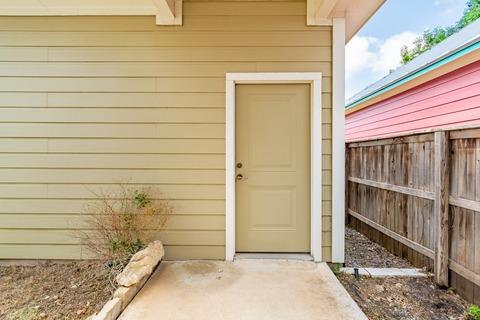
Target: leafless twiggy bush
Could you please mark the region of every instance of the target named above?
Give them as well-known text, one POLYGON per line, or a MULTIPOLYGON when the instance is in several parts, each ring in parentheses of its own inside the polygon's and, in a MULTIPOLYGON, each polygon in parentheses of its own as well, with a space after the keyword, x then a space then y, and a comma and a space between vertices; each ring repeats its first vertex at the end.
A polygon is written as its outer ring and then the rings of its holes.
POLYGON ((88 231, 78 231, 77 235, 81 240, 82 244, 92 251, 98 258, 106 261, 112 269, 122 270, 133 254, 142 249, 152 240, 158 239, 158 231, 165 227, 172 212, 172 208, 167 201, 161 199, 161 194, 152 188, 130 188, 120 184, 115 190, 92 192, 96 199, 85 207, 86 222, 88 231))

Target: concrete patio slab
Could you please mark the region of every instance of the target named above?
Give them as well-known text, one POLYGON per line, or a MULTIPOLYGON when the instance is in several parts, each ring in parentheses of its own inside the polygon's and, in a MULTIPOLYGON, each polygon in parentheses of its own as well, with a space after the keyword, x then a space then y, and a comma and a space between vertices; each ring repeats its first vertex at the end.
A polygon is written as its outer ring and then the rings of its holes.
POLYGON ((135 319, 150 320, 156 319, 169 320, 181 320, 186 319, 207 320, 266 320, 270 319, 281 320, 342 319, 357 320, 366 320, 367 318, 346 291, 326 264, 294 260, 253 260, 247 259, 233 262, 215 261, 198 261, 162 262, 145 286, 120 316, 119 320, 131 320, 135 319))

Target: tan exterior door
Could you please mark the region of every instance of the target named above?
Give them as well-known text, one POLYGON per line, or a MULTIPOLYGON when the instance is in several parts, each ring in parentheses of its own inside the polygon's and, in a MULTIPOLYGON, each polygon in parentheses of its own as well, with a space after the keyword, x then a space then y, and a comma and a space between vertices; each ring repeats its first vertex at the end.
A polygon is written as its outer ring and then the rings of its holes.
POLYGON ((308 84, 274 84, 262 85, 254 84, 250 85, 237 85, 236 92, 236 252, 310 252, 310 88, 308 84))

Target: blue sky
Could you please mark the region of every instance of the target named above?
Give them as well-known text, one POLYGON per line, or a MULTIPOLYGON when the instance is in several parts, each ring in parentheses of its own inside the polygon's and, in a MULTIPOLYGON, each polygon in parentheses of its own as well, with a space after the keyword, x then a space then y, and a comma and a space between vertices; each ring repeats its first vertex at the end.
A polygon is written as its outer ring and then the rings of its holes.
POLYGON ((389 73, 389 70, 394 69, 400 65, 400 48, 405 44, 410 45, 424 30, 433 28, 437 26, 445 26, 450 25, 457 21, 461 16, 465 7, 466 0, 386 0, 386 2, 352 40, 348 44, 346 50, 346 98, 348 98, 389 73))

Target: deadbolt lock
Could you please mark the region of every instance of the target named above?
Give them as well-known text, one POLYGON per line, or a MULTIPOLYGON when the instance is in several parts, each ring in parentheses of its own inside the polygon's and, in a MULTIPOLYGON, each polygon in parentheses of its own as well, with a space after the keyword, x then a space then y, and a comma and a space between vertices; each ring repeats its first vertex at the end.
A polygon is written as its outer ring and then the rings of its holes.
POLYGON ((242 168, 243 166, 244 165, 240 162, 236 164, 237 169, 238 168, 242 168))

